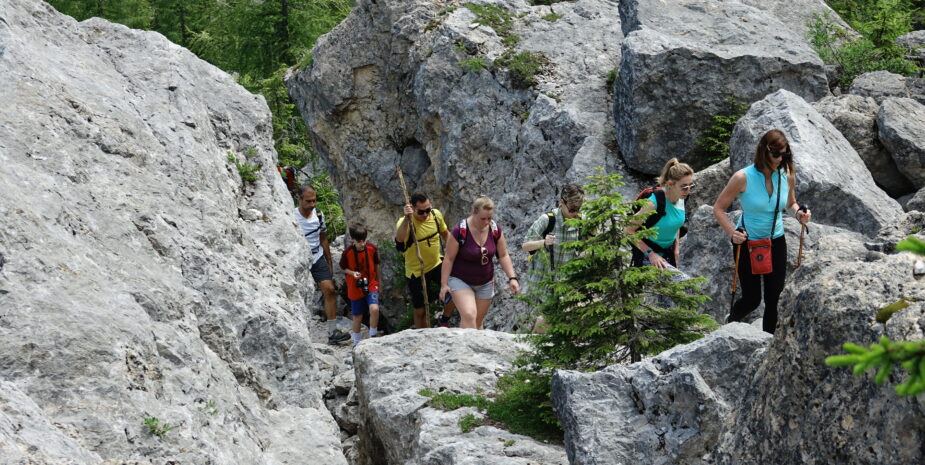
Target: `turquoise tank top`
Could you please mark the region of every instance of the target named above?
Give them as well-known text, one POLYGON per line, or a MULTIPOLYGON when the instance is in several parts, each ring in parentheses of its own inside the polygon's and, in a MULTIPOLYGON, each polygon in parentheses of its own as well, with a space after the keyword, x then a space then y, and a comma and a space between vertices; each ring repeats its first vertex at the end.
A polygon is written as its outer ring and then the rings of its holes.
MULTIPOLYGON (((667 249, 672 246, 677 237, 678 231, 684 223, 686 219, 683 198, 679 202, 679 206, 676 206, 669 201, 666 194, 665 211, 665 215, 652 227, 657 231, 657 236, 651 240, 663 248, 667 249)), ((652 194, 648 199, 654 206, 656 203, 655 194, 652 194)))
POLYGON ((737 228, 744 226, 748 234, 748 239, 777 238, 784 234, 783 215, 789 195, 789 180, 787 174, 781 170, 771 174, 772 192, 769 196, 765 183, 765 175, 752 164, 743 169, 746 176, 746 190, 737 196, 743 208, 743 213, 737 224, 737 228), (776 222, 773 226, 773 234, 770 234, 775 213, 774 203, 777 198, 777 192, 780 181, 782 175, 783 183, 780 187, 780 200, 778 206, 781 212, 777 216, 776 222))

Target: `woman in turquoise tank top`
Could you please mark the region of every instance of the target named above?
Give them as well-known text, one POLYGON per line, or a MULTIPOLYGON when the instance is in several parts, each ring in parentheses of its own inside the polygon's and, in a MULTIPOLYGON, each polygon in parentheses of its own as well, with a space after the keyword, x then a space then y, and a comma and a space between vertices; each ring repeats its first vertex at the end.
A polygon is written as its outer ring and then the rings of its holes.
MULTIPOLYGON (((654 266, 660 268, 677 269, 679 252, 678 248, 679 232, 686 219, 684 202, 694 187, 693 178, 694 172, 690 166, 673 158, 665 164, 657 181, 662 190, 653 192, 647 199, 651 202, 640 210, 640 213, 656 210, 647 220, 647 224, 656 219, 655 223, 650 225, 656 232, 656 236, 636 243, 634 266, 654 266), (659 211, 658 206, 661 202, 664 206, 664 211, 659 211)), ((626 233, 634 233, 640 225, 627 228, 626 233)))
POLYGON ((763 330, 773 334, 777 325, 777 304, 785 283, 787 254, 782 215, 788 208, 794 212, 798 220, 804 224, 810 220, 811 214, 809 210, 801 211, 795 199, 795 173, 792 153, 787 139, 780 130, 774 129, 764 134, 758 143, 753 164, 735 172, 714 204, 714 216, 733 243, 733 257, 737 248, 740 252, 738 274, 743 293, 742 298, 735 302, 728 318, 729 322, 742 320, 761 303, 763 297, 765 305, 763 330), (771 255, 773 270, 770 274, 754 275, 751 271, 748 247, 736 247, 747 240, 771 238, 771 255), (742 205, 742 214, 735 228, 726 215, 726 211, 736 197, 742 205))

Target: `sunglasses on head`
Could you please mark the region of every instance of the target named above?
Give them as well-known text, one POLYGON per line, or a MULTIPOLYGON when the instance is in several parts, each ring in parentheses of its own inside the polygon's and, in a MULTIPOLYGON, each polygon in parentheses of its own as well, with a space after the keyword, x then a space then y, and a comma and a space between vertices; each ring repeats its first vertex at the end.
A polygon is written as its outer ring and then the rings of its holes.
POLYGON ((426 215, 431 213, 432 209, 432 207, 429 207, 425 209, 417 209, 417 214, 420 215, 426 215))
POLYGON ((790 154, 789 148, 785 151, 778 151, 773 149, 769 146, 767 146, 768 151, 769 151, 774 158, 779 158, 783 156, 789 156, 790 154))

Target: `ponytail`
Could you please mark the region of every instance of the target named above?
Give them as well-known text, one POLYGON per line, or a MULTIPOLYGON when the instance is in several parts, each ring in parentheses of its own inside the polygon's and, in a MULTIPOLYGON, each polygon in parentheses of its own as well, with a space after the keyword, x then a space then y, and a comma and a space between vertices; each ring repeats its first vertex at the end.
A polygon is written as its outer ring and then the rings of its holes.
POLYGON ((667 184, 668 181, 676 181, 688 175, 693 175, 694 171, 688 164, 679 162, 678 158, 672 158, 663 167, 660 175, 657 179, 658 184, 663 187, 667 184))

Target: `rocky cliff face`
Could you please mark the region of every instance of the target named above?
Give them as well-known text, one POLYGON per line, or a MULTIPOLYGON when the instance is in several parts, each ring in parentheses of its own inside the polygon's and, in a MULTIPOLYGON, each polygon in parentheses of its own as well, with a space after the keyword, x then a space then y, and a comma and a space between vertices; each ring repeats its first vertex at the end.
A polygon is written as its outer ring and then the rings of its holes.
POLYGON ((551 208, 562 183, 580 181, 596 167, 616 166, 606 75, 617 67, 621 37, 616 0, 584 0, 532 7, 526 0, 506 0, 486 3, 480 8, 496 8, 500 23, 489 21, 479 8, 469 8, 462 3, 421 0, 360 0, 350 16, 315 46, 312 66, 288 76, 288 87, 299 105, 322 158, 326 161, 343 196, 346 216, 367 221, 377 236, 391 235, 403 201, 394 168, 401 165, 410 189, 427 191, 449 220, 458 220, 468 213, 472 200, 483 192, 498 201, 497 215, 505 229, 521 233, 544 208, 551 208), (499 59, 509 50, 514 53, 533 52, 540 67, 533 86, 526 86, 499 59))
POLYGON ((155 33, 135 31, 97 19, 78 23, 36 0, 17 0, 0 4, 0 149, 0 376, 0 451, 5 463, 205 463, 344 464, 335 424, 321 402, 305 303, 312 289, 306 273, 308 249, 293 225, 288 195, 276 172, 269 111, 262 99, 241 88, 230 77, 155 33), (231 159, 261 166, 257 182, 243 182, 231 159), (145 426, 144 419, 157 419, 158 428, 145 426), (171 426, 161 438, 151 431, 171 426))

